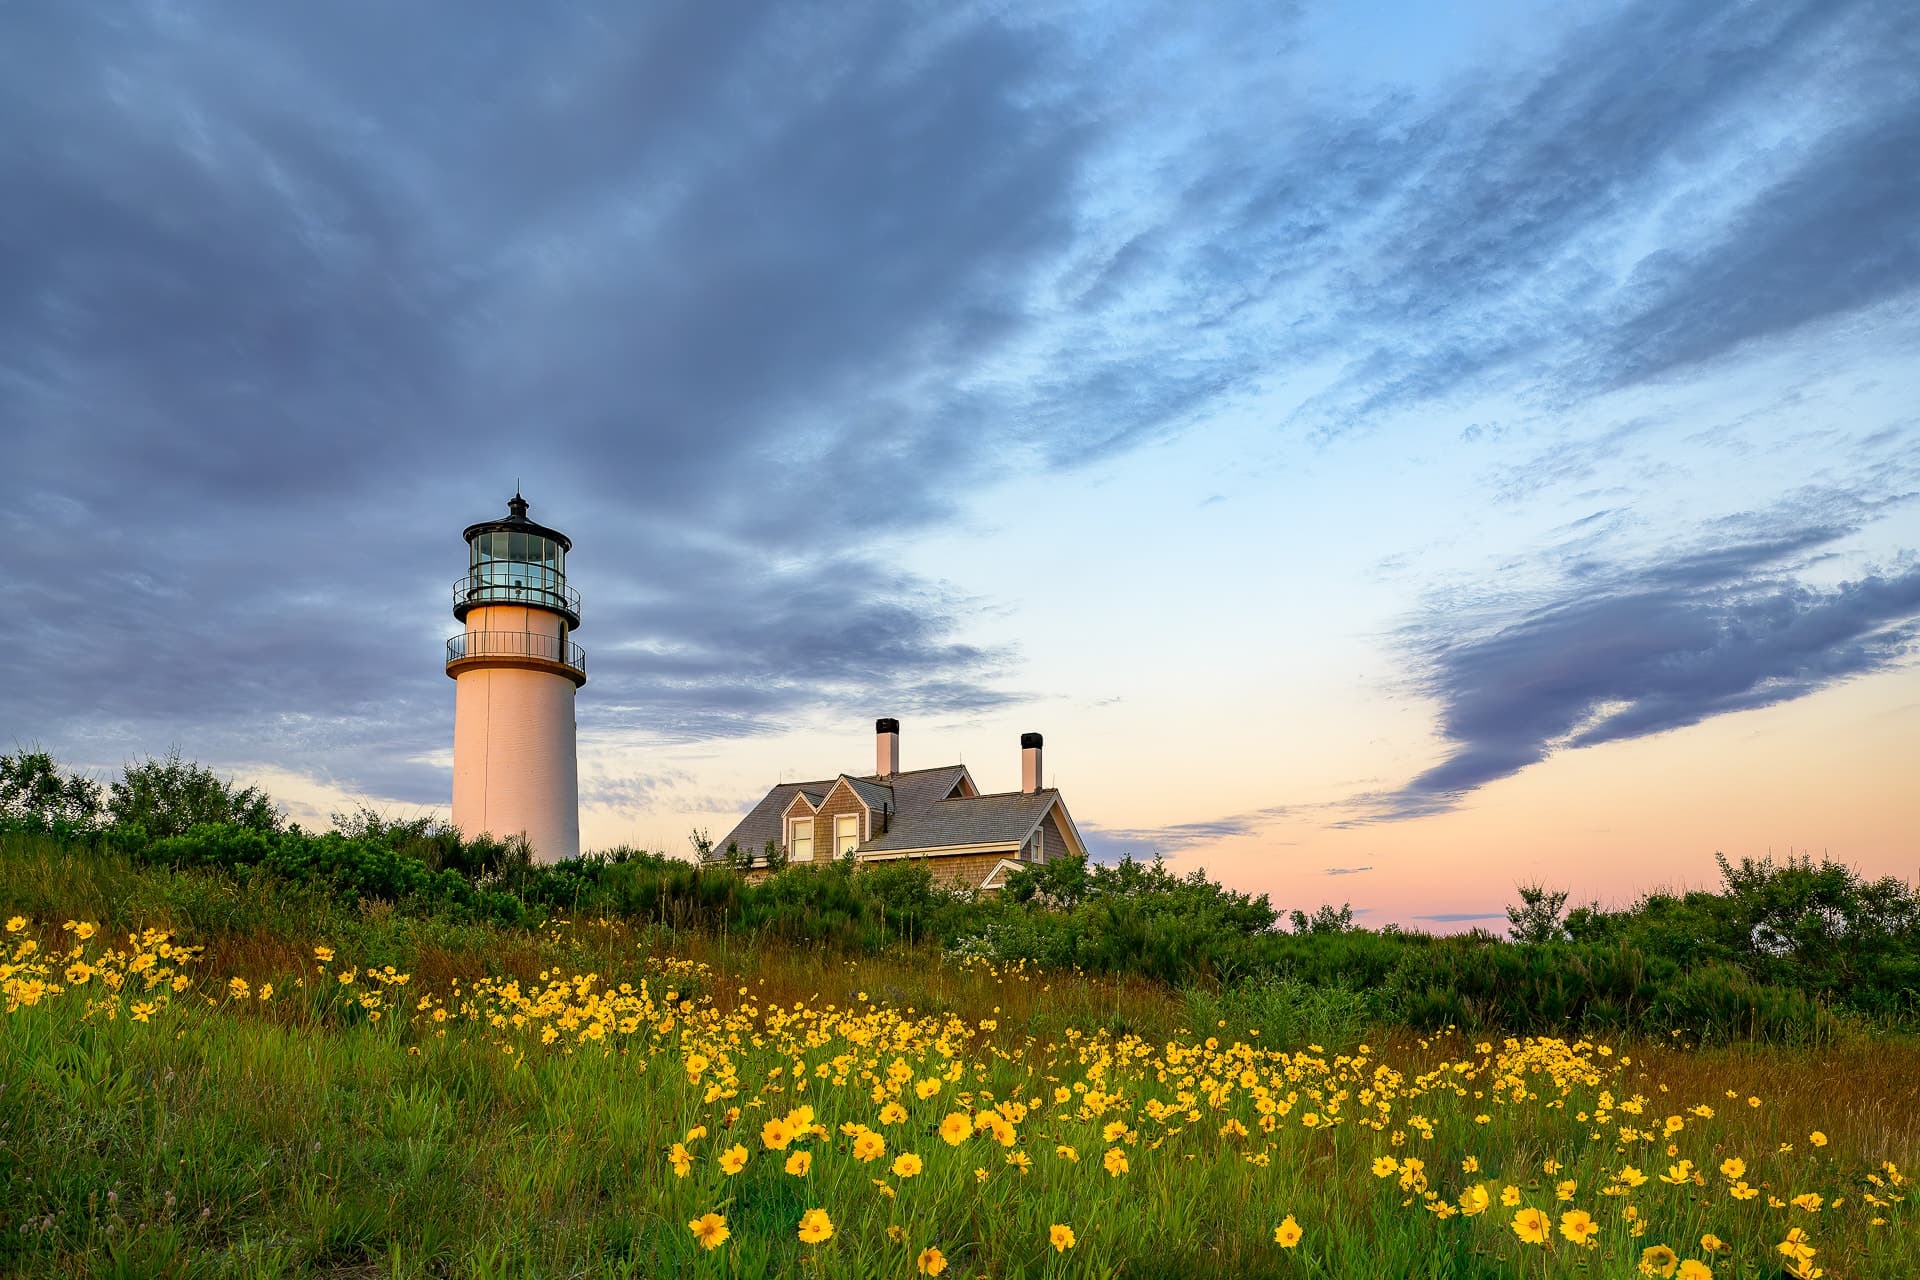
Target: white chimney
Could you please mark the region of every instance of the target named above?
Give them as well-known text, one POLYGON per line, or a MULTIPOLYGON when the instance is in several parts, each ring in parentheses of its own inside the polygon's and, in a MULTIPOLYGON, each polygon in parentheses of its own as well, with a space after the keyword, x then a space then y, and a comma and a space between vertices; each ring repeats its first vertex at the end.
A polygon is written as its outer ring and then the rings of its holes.
POLYGON ((1028 732, 1021 735, 1022 761, 1022 790, 1027 793, 1035 793, 1042 788, 1042 734, 1035 732, 1028 732))
POLYGON ((889 777, 899 772, 899 721, 894 718, 881 718, 876 721, 876 776, 889 777))

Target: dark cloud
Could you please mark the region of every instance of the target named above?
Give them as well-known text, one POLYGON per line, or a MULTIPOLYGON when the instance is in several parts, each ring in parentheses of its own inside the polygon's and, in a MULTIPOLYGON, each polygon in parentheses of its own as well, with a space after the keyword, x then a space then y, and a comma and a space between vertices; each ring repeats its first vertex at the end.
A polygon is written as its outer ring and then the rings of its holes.
MULTIPOLYGON (((1530 70, 1365 101, 1302 101, 1286 59, 1300 56, 1291 8, 1139 5, 1049 21, 991 7, 908 4, 398 7, 367 1, 303 7, 116 4, 10 7, 0 25, 0 442, 6 460, 0 730, 103 762, 170 743, 217 760, 280 759, 342 784, 419 802, 442 797, 451 690, 436 664, 463 524, 495 514, 514 480, 574 539, 592 681, 581 703, 582 731, 682 741, 756 733, 855 695, 903 711, 981 711, 1021 696, 1017 651, 953 638, 976 603, 904 569, 899 543, 1008 473, 1073 466, 1162 437, 1309 361, 1343 365, 1332 389, 1298 416, 1320 427, 1494 378, 1570 396, 1714 359, 1742 343, 1884 301, 1915 285, 1915 9, 1889 0, 1630 5, 1593 19, 1530 70), (1764 156, 1748 125, 1786 99, 1815 105, 1764 156), (1607 267, 1632 229, 1652 247, 1622 273, 1607 267)), ((1898 575, 1833 600, 1781 597, 1815 622, 1894 608, 1898 575)), ((1251 829, 1230 818, 1152 833, 1168 849, 1251 829)), ((1498 733, 1475 748, 1525 753, 1498 733)))
POLYGON ((1325 874, 1331 876, 1341 876, 1361 873, 1372 870, 1372 866, 1361 866, 1359 867, 1330 867, 1325 870, 1325 874))
POLYGON ((1410 625, 1401 636, 1419 688, 1439 704, 1440 732, 1448 744, 1447 757, 1392 794, 1362 798, 1370 820, 1414 817, 1451 809, 1474 790, 1566 750, 1663 733, 1719 715, 1790 701, 1839 682, 1891 667, 1911 654, 1920 631, 1920 565, 1904 562, 1845 581, 1820 582, 1807 571, 1828 547, 1855 530, 1844 524, 1817 524, 1753 536, 1773 520, 1724 521, 1708 534, 1711 542, 1638 563, 1573 562, 1545 597, 1518 603, 1506 599, 1480 611, 1454 607, 1410 625))
POLYGON ((1441 923, 1461 923, 1481 920, 1506 918, 1504 911, 1481 913, 1444 913, 1414 916, 1414 920, 1441 923))

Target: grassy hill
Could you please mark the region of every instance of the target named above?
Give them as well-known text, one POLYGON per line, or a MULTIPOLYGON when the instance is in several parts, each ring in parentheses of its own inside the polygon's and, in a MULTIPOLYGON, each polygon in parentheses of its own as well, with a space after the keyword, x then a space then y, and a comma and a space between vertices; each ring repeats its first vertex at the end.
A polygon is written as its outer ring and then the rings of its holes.
POLYGON ((1731 868, 1726 893, 1561 923, 1539 944, 1356 932, 1329 909, 1281 931, 1267 902, 1149 866, 1048 868, 997 903, 939 894, 913 869, 796 868, 754 887, 729 870, 629 852, 541 870, 504 847, 362 816, 315 836, 256 812, 213 823, 15 819, 0 827, 0 1274, 41 1276, 1118 1275, 1369 1276, 1920 1275, 1907 1172, 1920 1150, 1920 1059, 1901 976, 1912 942, 1897 894, 1813 867, 1731 868), (1757 911, 1791 944, 1732 945, 1757 911), (1693 967, 1659 949, 1688 911, 1693 967), (1812 956, 1811 921, 1842 942, 1812 956))

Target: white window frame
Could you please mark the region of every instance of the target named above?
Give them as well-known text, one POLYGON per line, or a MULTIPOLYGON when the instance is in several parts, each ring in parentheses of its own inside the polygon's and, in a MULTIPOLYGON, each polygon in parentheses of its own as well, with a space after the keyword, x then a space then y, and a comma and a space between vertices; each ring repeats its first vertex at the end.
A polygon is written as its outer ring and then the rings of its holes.
POLYGON ((813 817, 809 815, 789 819, 787 844, 790 858, 795 861, 812 861, 815 855, 814 842, 813 817), (801 853, 801 834, 804 830, 805 836, 805 854, 801 853))
POLYGON ((856 813, 843 813, 834 815, 832 846, 835 857, 854 851, 862 841, 860 815, 856 813), (849 842, 849 835, 842 830, 842 822, 850 821, 852 825, 849 842))

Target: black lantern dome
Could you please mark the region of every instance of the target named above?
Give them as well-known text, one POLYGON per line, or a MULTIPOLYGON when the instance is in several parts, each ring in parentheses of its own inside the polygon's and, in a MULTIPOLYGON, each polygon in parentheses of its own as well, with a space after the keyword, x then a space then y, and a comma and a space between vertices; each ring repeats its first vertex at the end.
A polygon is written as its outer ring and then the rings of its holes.
POLYGON ((532 521, 526 516, 530 504, 516 491, 507 518, 475 523, 462 532, 469 546, 469 572, 454 584, 454 617, 464 621, 470 609, 488 605, 521 605, 553 612, 566 620, 569 631, 580 627, 581 597, 566 582, 566 558, 572 543, 565 534, 532 521))

